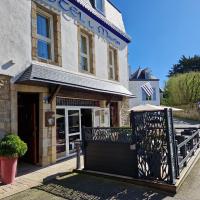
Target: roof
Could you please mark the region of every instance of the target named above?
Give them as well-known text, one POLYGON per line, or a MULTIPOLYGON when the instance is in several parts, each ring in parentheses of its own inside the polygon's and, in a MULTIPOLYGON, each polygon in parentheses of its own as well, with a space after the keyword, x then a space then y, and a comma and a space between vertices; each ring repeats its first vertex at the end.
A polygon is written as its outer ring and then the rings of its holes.
MULTIPOLYGON (((131 42, 131 38, 127 33, 123 31, 108 20, 105 16, 100 13, 94 8, 92 6, 89 0, 67 0, 81 10, 96 21, 103 26, 109 30, 118 37, 127 43, 129 43, 131 42)), ((43 1, 43 3, 45 3, 44 0, 40 0, 38 1, 43 1)), ((53 2, 52 0, 51 2, 53 2)))
POLYGON ((142 80, 159 80, 159 79, 152 75, 151 74, 148 68, 145 68, 143 69, 139 67, 133 74, 132 73, 129 80, 131 81, 142 80))
POLYGON ((77 88, 104 93, 112 94, 130 97, 136 97, 122 85, 121 84, 105 80, 98 79, 94 77, 86 76, 81 74, 69 72, 63 70, 55 67, 49 67, 32 64, 32 65, 25 70, 22 74, 15 82, 16 83, 28 84, 29 83, 37 83, 35 82, 42 84, 42 83, 53 84, 71 87, 73 88, 77 88))
POLYGON ((94 19, 103 25, 107 28, 109 29, 119 37, 124 40, 128 43, 131 42, 131 37, 126 33, 121 30, 108 20, 107 20, 105 16, 101 14, 95 9, 92 7, 91 3, 87 0, 69 0, 70 2, 80 8, 81 10, 86 9, 87 14, 89 14, 92 18, 96 17, 96 19, 94 19), (88 10, 89 12, 89 13, 87 12, 88 10), (92 15, 94 16, 91 16, 92 15))

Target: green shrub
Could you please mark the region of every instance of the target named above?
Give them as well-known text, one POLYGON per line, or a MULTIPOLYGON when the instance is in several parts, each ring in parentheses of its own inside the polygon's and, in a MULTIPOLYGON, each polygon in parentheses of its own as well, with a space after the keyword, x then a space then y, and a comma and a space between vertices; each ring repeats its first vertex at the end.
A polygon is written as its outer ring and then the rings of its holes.
POLYGON ((20 157, 24 155, 27 151, 27 144, 22 141, 19 137, 19 136, 12 134, 7 134, 9 135, 5 135, 3 139, 0 142, 0 156, 11 157, 20 157))
POLYGON ((172 106, 187 105, 197 103, 200 99, 200 72, 189 72, 191 73, 179 74, 175 75, 169 78, 169 79, 166 84, 165 91, 165 99, 163 103, 172 106))

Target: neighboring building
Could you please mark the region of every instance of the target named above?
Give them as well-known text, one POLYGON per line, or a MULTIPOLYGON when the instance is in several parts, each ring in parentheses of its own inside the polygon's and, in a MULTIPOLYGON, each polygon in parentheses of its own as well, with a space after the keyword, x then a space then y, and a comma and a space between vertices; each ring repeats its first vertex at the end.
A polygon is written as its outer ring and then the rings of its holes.
POLYGON ((0 133, 10 132, 17 133, 28 145, 29 150, 24 159, 32 163, 43 165, 53 163, 60 159, 73 155, 74 151, 74 140, 82 138, 81 127, 85 126, 94 127, 123 126, 128 123, 128 98, 132 96, 128 89, 128 44, 131 38, 126 34, 121 12, 109 0, 11 0, 0 0, 0 109, 0 133))
POLYGON ((129 100, 129 104, 130 108, 134 107, 135 106, 149 104, 156 105, 160 105, 160 94, 159 79, 155 78, 157 77, 152 76, 148 68, 142 69, 139 67, 134 73, 130 75, 129 84, 129 90, 134 94, 136 94, 136 98, 132 98, 129 100), (152 94, 150 95, 148 95, 148 91, 147 93, 143 88, 144 85, 148 83, 152 89, 152 94))

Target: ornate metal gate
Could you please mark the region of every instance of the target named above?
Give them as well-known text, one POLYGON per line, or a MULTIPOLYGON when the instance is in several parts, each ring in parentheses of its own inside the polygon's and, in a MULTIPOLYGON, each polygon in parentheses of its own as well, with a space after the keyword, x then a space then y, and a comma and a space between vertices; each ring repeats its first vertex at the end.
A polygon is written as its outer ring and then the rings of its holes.
POLYGON ((166 109, 161 111, 135 112, 131 112, 131 124, 136 141, 137 162, 138 166, 138 173, 137 178, 141 179, 145 179, 163 181, 171 184, 175 184, 176 174, 176 170, 177 158, 175 150, 175 138, 173 129, 172 114, 171 110, 166 109))

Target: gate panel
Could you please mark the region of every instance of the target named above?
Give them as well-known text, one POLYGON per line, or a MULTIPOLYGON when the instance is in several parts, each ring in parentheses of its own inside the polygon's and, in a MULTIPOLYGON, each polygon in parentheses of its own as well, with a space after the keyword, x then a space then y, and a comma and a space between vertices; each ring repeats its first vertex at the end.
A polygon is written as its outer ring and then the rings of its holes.
POLYGON ((85 157, 84 155, 85 160, 84 167, 86 170, 90 170, 102 172, 115 174, 134 177, 137 175, 137 165, 136 152, 134 149, 132 133, 132 129, 112 128, 85 128, 83 129, 85 141, 84 142, 84 151, 85 157))
POLYGON ((131 122, 133 130, 133 133, 136 137, 137 154, 138 170, 138 175, 137 175, 139 179, 143 179, 163 181, 170 183, 175 183, 175 158, 174 147, 173 149, 175 143, 174 138, 174 133, 173 128, 171 111, 166 109, 161 111, 136 112, 131 112, 131 122))

